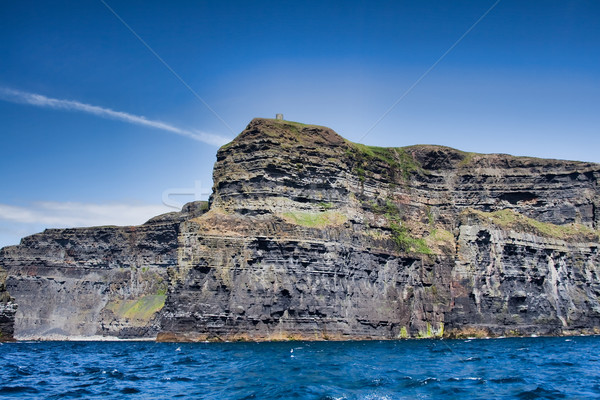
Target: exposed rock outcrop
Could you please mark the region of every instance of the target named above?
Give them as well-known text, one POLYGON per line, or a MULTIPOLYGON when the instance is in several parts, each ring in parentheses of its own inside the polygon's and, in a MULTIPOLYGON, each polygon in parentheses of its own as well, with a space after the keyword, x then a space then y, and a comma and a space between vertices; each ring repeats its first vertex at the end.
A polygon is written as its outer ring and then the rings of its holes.
POLYGON ((194 202, 181 212, 158 217, 141 226, 51 230, 23 239, 21 245, 2 249, 0 263, 8 272, 7 288, 19 305, 15 328, 17 337, 87 336, 155 337, 161 340, 211 340, 350 339, 447 336, 594 333, 600 329, 599 186, 599 164, 496 155, 471 154, 440 146, 419 145, 402 148, 379 148, 350 143, 328 128, 276 120, 254 119, 234 141, 218 150, 212 197, 207 212, 194 202))
POLYGON ((13 299, 5 289, 6 272, 0 268, 0 342, 9 341, 14 340, 14 320, 17 307, 13 299))
POLYGON ((207 202, 189 203, 180 213, 171 213, 153 218, 144 225, 133 227, 119 227, 111 226, 88 228, 60 229, 49 229, 41 233, 24 238, 18 246, 5 247, 0 252, 0 263, 10 270, 6 286, 19 305, 15 323, 16 337, 22 339, 58 339, 97 336, 132 338, 154 338, 160 329, 156 314, 164 306, 168 283, 168 267, 177 265, 179 225, 182 221, 202 214, 206 210, 207 202))

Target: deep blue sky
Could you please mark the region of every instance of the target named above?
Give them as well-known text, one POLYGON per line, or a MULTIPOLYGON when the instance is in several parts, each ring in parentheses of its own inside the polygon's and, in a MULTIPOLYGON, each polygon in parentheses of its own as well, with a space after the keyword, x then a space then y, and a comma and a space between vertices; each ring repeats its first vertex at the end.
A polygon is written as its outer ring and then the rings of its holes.
POLYGON ((169 188, 192 188, 197 180, 209 188, 219 138, 232 139, 253 117, 272 117, 280 111, 289 120, 329 126, 350 140, 383 146, 401 146, 422 143, 441 144, 472 152, 494 152, 600 162, 600 1, 502 1, 364 138, 371 125, 489 9, 495 1, 380 1, 358 2, 291 1, 179 2, 105 0, 108 4, 232 128, 233 133, 170 72, 100 1, 32 1, 0 2, 0 115, 2 140, 0 206, 0 246, 17 242, 20 236, 48 227, 105 223, 141 223, 148 216, 161 210, 162 193, 169 188), (66 100, 167 124, 174 129, 205 136, 198 140, 161 129, 95 114, 61 103, 52 107, 49 99, 66 100), (39 106, 23 99, 34 94, 46 96, 39 106))

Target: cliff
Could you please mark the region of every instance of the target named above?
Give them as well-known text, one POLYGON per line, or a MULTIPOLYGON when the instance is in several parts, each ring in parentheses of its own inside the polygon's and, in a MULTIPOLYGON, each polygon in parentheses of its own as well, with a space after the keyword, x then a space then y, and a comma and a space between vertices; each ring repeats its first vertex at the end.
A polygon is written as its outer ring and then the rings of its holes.
POLYGON ((5 282, 7 274, 4 270, 0 268, 0 342, 10 341, 14 340, 14 319, 17 307, 13 299, 6 290, 5 286, 5 282))
POLYGON ((185 220, 202 214, 206 209, 207 203, 190 203, 179 213, 172 213, 154 218, 143 225, 134 227, 121 227, 109 226, 89 228, 59 229, 49 229, 41 233, 24 238, 18 246, 5 247, 0 252, 0 265, 8 269, 7 290, 14 296, 19 307, 14 320, 15 336, 19 339, 61 339, 99 336, 129 338, 155 338, 160 329, 156 314, 164 306, 168 284, 168 268, 177 265, 179 225, 185 220))
POLYGON ((382 339, 408 337, 593 333, 600 331, 599 186, 600 164, 468 153, 440 146, 421 145, 402 148, 379 148, 348 142, 329 128, 282 121, 255 118, 235 140, 219 149, 214 171, 214 188, 208 207, 193 202, 181 212, 158 217, 139 227, 108 227, 54 230, 24 238, 20 245, 0 250, 0 265, 8 271, 6 287, 18 303, 14 330, 17 338, 81 336, 156 337, 160 340, 382 339))

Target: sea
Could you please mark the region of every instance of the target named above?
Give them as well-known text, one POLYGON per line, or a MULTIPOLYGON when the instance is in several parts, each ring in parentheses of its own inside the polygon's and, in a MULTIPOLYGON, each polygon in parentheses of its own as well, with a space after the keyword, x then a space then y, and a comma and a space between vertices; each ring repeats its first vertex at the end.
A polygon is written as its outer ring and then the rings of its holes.
POLYGON ((600 399, 600 337, 566 337, 540 338, 326 342, 213 343, 102 342, 28 342, 6 343, 0 345, 0 398, 13 399, 235 399, 316 399, 320 400, 349 399, 600 399))

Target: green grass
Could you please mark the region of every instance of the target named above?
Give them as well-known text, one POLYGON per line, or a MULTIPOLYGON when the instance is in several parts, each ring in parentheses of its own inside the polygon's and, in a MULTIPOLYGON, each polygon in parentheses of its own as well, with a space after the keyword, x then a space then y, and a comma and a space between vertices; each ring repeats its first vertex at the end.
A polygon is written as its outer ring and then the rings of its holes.
POLYGON ((317 204, 319 205, 319 207, 323 210, 328 210, 332 208, 333 206, 333 204, 328 202, 321 202, 317 204))
POLYGON ((357 151, 367 159, 377 159, 391 165, 398 164, 394 157, 393 150, 390 148, 381 147, 373 146, 368 146, 363 144, 355 143, 354 146, 357 151))
POLYGON ((405 173, 412 173, 420 171, 421 167, 404 148, 392 148, 372 146, 368 146, 360 144, 356 144, 356 148, 370 161, 377 160, 384 162, 394 168, 400 169, 405 173))
POLYGON ((296 211, 294 212, 288 212, 283 214, 284 219, 288 222, 297 225, 313 228, 319 228, 328 226, 341 225, 347 221, 347 217, 340 213, 335 211, 310 212, 296 211))
POLYGON ((399 250, 406 252, 411 252, 428 255, 434 254, 428 246, 423 238, 416 238, 411 236, 407 228, 395 222, 390 222, 390 228, 392 231, 392 237, 395 243, 399 250))
POLYGON ((437 242, 450 242, 454 241, 454 235, 449 231, 442 229, 440 229, 436 228, 431 231, 430 237, 432 241, 437 242))
POLYGON ((400 211, 398 207, 392 200, 388 198, 383 204, 380 204, 380 201, 371 200, 366 202, 374 214, 383 215, 389 220, 400 220, 400 211))
POLYGON ((479 155, 479 153, 469 152, 462 152, 465 156, 458 164, 459 167, 465 167, 469 165, 473 160, 476 155, 479 155))
POLYGON ((316 126, 299 122, 286 120, 270 119, 273 122, 280 124, 293 126, 302 128, 305 127, 312 126, 316 126))
POLYGON ((363 183, 364 183, 365 179, 366 179, 365 172, 364 168, 358 166, 354 168, 354 171, 359 178, 360 182, 363 183))
POLYGON ((391 199, 387 199, 383 206, 374 205, 373 209, 375 213, 384 214, 387 221, 392 232, 392 237, 398 249, 404 252, 411 252, 428 255, 433 254, 423 238, 416 238, 412 236, 409 230, 402 221, 400 210, 396 204, 391 199))
POLYGON ((106 308, 110 310, 120 318, 133 320, 148 321, 153 317, 155 313, 162 309, 165 303, 166 294, 160 294, 143 296, 136 300, 118 300, 110 302, 107 304, 106 308))
POLYGON ((558 225, 539 221, 525 216, 511 209, 506 209, 493 212, 486 212, 475 210, 468 210, 473 214, 498 226, 508 228, 533 232, 545 237, 567 240, 579 239, 599 240, 599 232, 584 225, 572 223, 573 224, 558 225))
POLYGON ((413 174, 422 172, 422 168, 404 148, 392 148, 373 146, 369 146, 362 144, 348 141, 349 147, 346 151, 346 155, 351 158, 355 159, 356 165, 354 169, 359 178, 363 182, 365 177, 365 172, 373 162, 379 162, 389 165, 390 173, 397 172, 406 180, 413 174))
POLYGON ((409 337, 409 335, 406 326, 402 326, 399 336, 399 338, 404 339, 408 339, 409 337))
POLYGON ((401 213, 399 207, 389 198, 381 205, 373 200, 369 204, 374 214, 384 215, 392 232, 392 237, 399 251, 417 253, 427 255, 433 254, 432 250, 427 245, 425 239, 421 238, 416 238, 412 236, 410 230, 403 224, 401 213))

